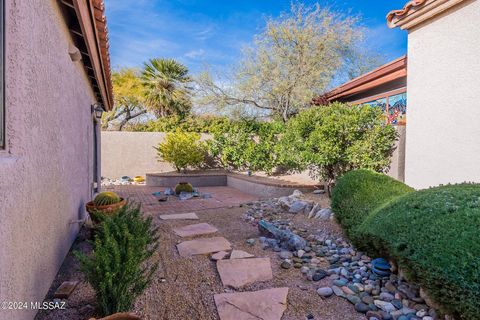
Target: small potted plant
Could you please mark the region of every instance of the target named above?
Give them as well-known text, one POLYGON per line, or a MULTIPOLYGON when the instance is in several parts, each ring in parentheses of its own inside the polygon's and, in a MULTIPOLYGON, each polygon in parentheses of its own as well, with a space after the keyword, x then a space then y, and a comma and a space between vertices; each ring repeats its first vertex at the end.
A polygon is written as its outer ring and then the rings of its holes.
POLYGON ((175 187, 175 192, 178 196, 181 192, 191 193, 194 191, 193 188, 193 187, 190 183, 186 182, 179 182, 175 187))
POLYGON ((93 222, 98 223, 100 219, 99 219, 98 215, 112 215, 116 213, 119 209, 126 205, 126 200, 122 198, 114 192, 101 192, 97 194, 93 201, 88 202, 86 205, 86 209, 90 214, 93 222))

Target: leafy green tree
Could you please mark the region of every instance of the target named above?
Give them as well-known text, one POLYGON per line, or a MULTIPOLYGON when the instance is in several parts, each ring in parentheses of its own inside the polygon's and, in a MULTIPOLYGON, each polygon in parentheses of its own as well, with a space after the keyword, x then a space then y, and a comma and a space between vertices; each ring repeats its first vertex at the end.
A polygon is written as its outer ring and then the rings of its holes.
POLYGON ((147 113, 145 97, 144 87, 140 78, 140 70, 133 68, 125 68, 112 72, 112 79, 114 98, 114 107, 112 111, 105 113, 102 118, 102 128, 105 129, 112 127, 120 131, 129 123, 147 113))
POLYGON ((327 106, 316 107, 303 111, 288 122, 280 146, 281 162, 294 170, 303 170, 308 169, 312 178, 321 179, 330 187, 334 184, 336 178, 353 169, 369 169, 379 172, 385 172, 389 168, 391 156, 394 150, 394 145, 397 135, 395 128, 390 125, 386 124, 382 111, 378 108, 367 106, 352 106, 340 103, 334 103, 327 106))
POLYGON ((142 79, 145 89, 145 95, 148 108, 152 112, 159 118, 171 115, 175 115, 186 116, 190 111, 192 106, 191 99, 191 89, 189 86, 191 79, 188 75, 188 69, 180 63, 172 59, 155 58, 150 60, 144 64, 144 68, 142 72, 142 79))
MULTIPOLYGON (((324 93, 341 70, 352 65, 352 59, 366 58, 352 53, 362 44, 364 29, 359 27, 357 18, 344 15, 322 7, 318 4, 311 6, 300 4, 293 4, 290 12, 284 13, 277 18, 270 18, 267 22, 265 30, 255 37, 253 45, 245 49, 243 58, 237 67, 229 73, 224 71, 225 78, 220 75, 212 76, 211 71, 205 71, 196 79, 198 86, 198 105, 215 105, 220 109, 243 108, 247 111, 256 110, 259 115, 269 114, 286 121, 301 110, 310 107, 313 98, 324 93)), ((349 69, 348 74, 354 74, 349 69)))
POLYGON ((221 165, 227 169, 262 171, 271 174, 278 165, 279 158, 277 152, 279 137, 284 128, 284 124, 278 121, 270 122, 260 122, 253 120, 243 120, 241 121, 233 121, 227 126, 220 126, 212 132, 214 136, 212 140, 207 141, 210 153, 221 165))

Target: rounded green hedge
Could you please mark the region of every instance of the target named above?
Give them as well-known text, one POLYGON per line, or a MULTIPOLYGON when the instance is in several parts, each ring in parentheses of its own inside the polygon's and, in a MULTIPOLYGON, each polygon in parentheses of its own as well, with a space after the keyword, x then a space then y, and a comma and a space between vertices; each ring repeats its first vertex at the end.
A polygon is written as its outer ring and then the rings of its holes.
POLYGON ((342 226, 349 237, 355 238, 355 230, 367 217, 376 208, 398 197, 414 191, 415 190, 402 183, 386 175, 367 170, 362 169, 350 171, 338 180, 332 194, 332 209, 335 213, 335 217, 342 226))
POLYGON ((423 289, 450 314, 459 319, 480 319, 480 184, 461 184, 438 187, 411 193, 373 211, 357 230, 358 238, 357 245, 371 253, 386 254, 395 260, 411 279, 419 283, 423 289))

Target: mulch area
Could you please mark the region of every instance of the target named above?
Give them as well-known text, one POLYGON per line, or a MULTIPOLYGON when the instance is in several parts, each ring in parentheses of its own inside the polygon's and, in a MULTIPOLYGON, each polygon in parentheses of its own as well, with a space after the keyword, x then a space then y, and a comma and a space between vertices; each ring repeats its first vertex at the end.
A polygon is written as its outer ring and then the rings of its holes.
MULTIPOLYGON (((281 260, 274 251, 261 249, 258 239, 259 233, 256 227, 246 222, 243 217, 246 208, 240 206, 242 202, 251 202, 253 197, 240 192, 216 187, 210 191, 220 197, 222 192, 233 193, 231 199, 212 207, 206 205, 199 199, 179 201, 189 206, 173 212, 196 212, 200 219, 191 221, 162 221, 156 218, 160 214, 173 213, 170 208, 156 203, 150 196, 152 190, 148 187, 128 186, 115 189, 123 196, 127 196, 143 202, 147 214, 153 215, 159 227, 160 237, 160 244, 157 254, 152 258, 159 262, 159 268, 151 285, 137 300, 133 311, 140 315, 145 319, 169 319, 173 320, 218 319, 213 297, 217 293, 234 291, 223 287, 214 262, 207 256, 196 256, 181 259, 175 245, 184 240, 174 234, 172 228, 206 221, 219 229, 218 235, 227 238, 232 244, 232 248, 246 251, 258 257, 270 257, 274 278, 269 281, 248 285, 237 291, 252 291, 269 288, 289 287, 288 306, 282 320, 304 320, 308 314, 314 315, 314 319, 330 320, 345 320, 366 319, 363 315, 356 312, 351 304, 335 296, 324 300, 315 292, 317 288, 331 284, 328 278, 316 282, 308 281, 299 269, 281 269, 280 264, 281 260), (245 241, 251 238, 257 239, 253 246, 249 246, 245 241)), ((95 314, 94 308, 95 304, 94 293, 78 269, 78 264, 69 253, 47 297, 51 297, 55 288, 65 280, 80 280, 80 284, 68 300, 68 310, 42 311, 37 315, 36 320, 56 319, 81 320, 86 319, 95 314)), ((340 228, 333 222, 307 219, 304 215, 285 214, 298 226, 314 233, 341 234, 340 228)), ((88 245, 81 234, 74 246, 88 251, 88 245)), ((307 195, 326 206, 329 202, 328 198, 324 195, 307 195)))

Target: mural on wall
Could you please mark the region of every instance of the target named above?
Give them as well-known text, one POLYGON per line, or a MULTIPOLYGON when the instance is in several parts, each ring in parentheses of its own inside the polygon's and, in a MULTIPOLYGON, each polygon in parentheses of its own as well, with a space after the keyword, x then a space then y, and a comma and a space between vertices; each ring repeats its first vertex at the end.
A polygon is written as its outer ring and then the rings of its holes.
POLYGON ((388 123, 396 125, 406 125, 406 93, 402 93, 388 97, 388 123))
POLYGON ((380 107, 385 115, 386 122, 393 125, 406 125, 406 111, 407 107, 406 96, 406 92, 386 97, 384 97, 374 100, 367 102, 361 104, 364 105, 369 105, 373 107, 380 107))

